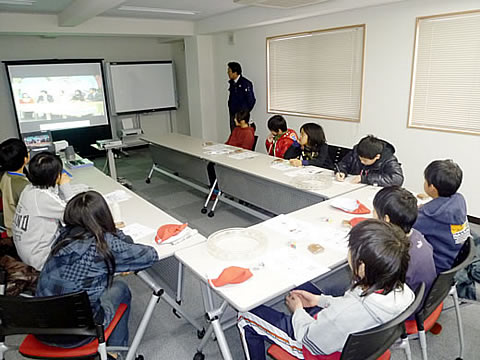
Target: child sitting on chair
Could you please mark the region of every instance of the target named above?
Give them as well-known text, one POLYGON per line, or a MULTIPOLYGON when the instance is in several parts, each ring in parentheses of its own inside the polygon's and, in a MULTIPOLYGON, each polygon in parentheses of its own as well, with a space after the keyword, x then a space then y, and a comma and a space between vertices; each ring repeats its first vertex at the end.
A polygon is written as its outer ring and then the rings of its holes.
POLYGON ((450 269, 463 243, 467 240, 470 235, 470 229, 467 217, 467 209, 465 200, 461 193, 457 192, 462 182, 463 174, 461 169, 456 163, 451 160, 437 160, 430 163, 424 171, 424 191, 433 199, 420 208, 417 220, 413 226, 416 229, 421 232, 433 247, 433 253, 437 274, 450 269))
POLYGON ((249 150, 253 150, 254 140, 254 135, 255 131, 254 127, 249 126, 250 114, 248 111, 240 111, 235 114, 234 121, 236 126, 233 130, 228 139, 226 143, 228 145, 234 146, 249 150))
POLYGON ((61 223, 66 203, 74 194, 70 184, 70 178, 63 172, 63 165, 60 157, 48 152, 40 152, 30 160, 28 177, 31 183, 25 187, 18 202, 12 227, 13 233, 13 239, 19 255, 22 261, 40 272, 50 252, 51 247, 61 223))
POLYGON ((1 178, 0 183, 0 191, 2 195, 4 223, 7 230, 7 236, 12 237, 12 225, 15 212, 20 196, 23 190, 29 183, 24 170, 30 159, 30 156, 27 148, 23 141, 15 138, 11 138, 4 141, 0 146, 0 173, 4 171, 3 175, 0 174, 1 178))
POLYGON ((265 143, 268 154, 276 157, 283 158, 285 153, 292 144, 296 141, 298 141, 298 136, 294 130, 287 128, 287 124, 285 119, 280 115, 274 115, 267 121, 267 126, 271 133, 267 138, 265 143))
POLYGON ((404 179, 402 168, 395 155, 395 149, 393 145, 372 135, 370 135, 361 139, 359 143, 338 163, 338 168, 336 174, 337 181, 344 181, 347 175, 355 175, 352 181, 354 183, 360 183, 385 187, 395 185, 402 186, 404 179))
MULTIPOLYGON (((130 290, 125 283, 114 278, 115 273, 141 270, 150 267, 158 258, 157 251, 152 247, 146 245, 134 244, 131 238, 115 227, 112 215, 102 195, 94 191, 88 191, 77 195, 70 200, 65 209, 64 221, 66 226, 62 228, 54 244, 50 255, 40 275, 37 288, 36 296, 55 296, 84 290, 87 292, 95 319, 107 327, 113 318, 118 307, 122 303, 128 304, 128 308, 110 336, 107 343, 111 346, 128 346, 128 321, 131 296, 130 290)), ((92 339, 82 337, 76 338, 54 337, 41 337, 41 340, 50 344, 63 347, 75 347, 88 343, 92 339)))
POLYGON ((348 262, 352 271, 352 286, 343 296, 335 297, 294 289, 286 298, 286 304, 293 315, 288 315, 263 305, 245 313, 238 313, 238 323, 248 360, 266 360, 264 341, 273 342, 292 355, 303 360, 305 352, 314 356, 341 352, 349 334, 365 330, 387 322, 399 315, 414 301, 414 293, 404 283, 409 260, 409 243, 403 231, 396 226, 382 221, 370 219, 355 226, 349 233, 348 248, 348 262), (316 319, 305 308, 319 307, 324 309, 316 313, 316 319))
POLYGON ((409 249, 410 260, 406 276, 406 284, 415 292, 422 282, 425 283, 425 297, 428 293, 430 288, 437 276, 433 256, 433 248, 419 231, 412 228, 417 218, 418 214, 417 200, 415 196, 406 189, 396 186, 382 188, 375 196, 373 201, 374 213, 374 217, 391 223, 400 227, 406 234, 410 242, 410 251, 409 249))
POLYGON ((300 129, 300 139, 292 144, 285 153, 284 159, 289 159, 292 166, 312 165, 324 168, 330 168, 330 161, 328 153, 328 147, 323 129, 321 126, 315 123, 305 123, 300 129))

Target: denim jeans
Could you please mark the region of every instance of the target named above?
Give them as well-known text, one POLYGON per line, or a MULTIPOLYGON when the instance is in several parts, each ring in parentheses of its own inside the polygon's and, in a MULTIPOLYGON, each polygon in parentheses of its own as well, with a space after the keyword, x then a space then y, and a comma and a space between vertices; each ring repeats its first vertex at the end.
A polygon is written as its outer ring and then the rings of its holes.
POLYGON ((103 321, 106 328, 110 322, 119 306, 122 302, 127 305, 127 309, 111 334, 107 342, 107 345, 112 346, 128 346, 128 340, 129 336, 128 327, 128 323, 131 300, 131 293, 128 287, 128 285, 121 281, 115 279, 110 287, 103 294, 100 299, 101 305, 105 312, 105 314, 110 314, 110 316, 103 321))

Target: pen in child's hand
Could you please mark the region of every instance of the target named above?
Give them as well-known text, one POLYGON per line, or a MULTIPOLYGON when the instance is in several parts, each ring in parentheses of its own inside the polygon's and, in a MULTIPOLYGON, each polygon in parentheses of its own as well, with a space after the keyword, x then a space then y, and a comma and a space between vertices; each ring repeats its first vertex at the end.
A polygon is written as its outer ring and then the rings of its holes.
POLYGON ((61 171, 71 178, 74 176, 69 172, 66 170, 64 169, 61 171))
POLYGON ((340 173, 341 172, 339 167, 338 164, 339 163, 335 163, 334 165, 337 173, 340 173))

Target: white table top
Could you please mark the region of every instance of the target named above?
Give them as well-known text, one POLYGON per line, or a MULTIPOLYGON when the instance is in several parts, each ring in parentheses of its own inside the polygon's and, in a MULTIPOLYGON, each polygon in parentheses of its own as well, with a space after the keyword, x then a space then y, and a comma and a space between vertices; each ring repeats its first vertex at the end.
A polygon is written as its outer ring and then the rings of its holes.
MULTIPOLYGON (((352 215, 332 207, 330 203, 335 199, 331 199, 294 212, 271 219, 252 227, 261 231, 268 239, 268 249, 261 255, 256 257, 252 253, 252 257, 244 261, 228 261, 220 260, 210 254, 206 242, 177 252, 175 256, 205 282, 209 278, 216 278, 222 269, 234 265, 250 268, 254 276, 242 284, 230 285, 214 289, 238 311, 247 311, 285 293, 293 288, 322 275, 347 260, 347 246, 346 239, 349 229, 342 224, 343 220, 348 220, 356 216, 371 217, 372 213, 365 215, 352 215), (323 245, 325 251, 314 255, 308 250, 308 246, 313 243, 323 245), (297 248, 291 247, 293 240, 297 248)), ((360 201, 373 212, 372 202, 374 195, 382 188, 369 186, 350 193, 344 196, 360 201)))
MULTIPOLYGON (((276 158, 262 153, 256 152, 257 156, 253 158, 239 160, 228 157, 233 154, 218 154, 214 155, 206 154, 204 148, 205 140, 184 135, 172 133, 166 135, 147 137, 142 137, 142 139, 150 143, 157 144, 186 154, 213 162, 236 170, 254 175, 280 184, 295 187, 291 183, 293 178, 286 175, 286 172, 271 167, 272 163, 276 158)), ((321 173, 326 173, 331 175, 333 180, 331 186, 323 190, 303 190, 305 191, 323 195, 330 198, 344 194, 361 188, 367 186, 364 184, 353 184, 348 181, 353 177, 347 178, 346 182, 339 182, 333 179, 334 175, 332 170, 323 169, 321 173)), ((211 144, 217 144, 210 141, 211 144)))
POLYGON ((134 238, 134 242, 138 243, 153 246, 157 251, 160 260, 172 256, 174 252, 180 249, 198 244, 207 240, 202 235, 198 234, 176 245, 158 245, 154 240, 156 231, 161 225, 168 224, 179 224, 180 222, 166 213, 115 181, 94 167, 87 167, 78 169, 68 170, 73 174, 72 184, 84 184, 104 195, 117 190, 125 191, 130 197, 129 199, 118 203, 120 210, 122 221, 127 225, 137 223, 155 230, 154 232, 141 238, 134 238))

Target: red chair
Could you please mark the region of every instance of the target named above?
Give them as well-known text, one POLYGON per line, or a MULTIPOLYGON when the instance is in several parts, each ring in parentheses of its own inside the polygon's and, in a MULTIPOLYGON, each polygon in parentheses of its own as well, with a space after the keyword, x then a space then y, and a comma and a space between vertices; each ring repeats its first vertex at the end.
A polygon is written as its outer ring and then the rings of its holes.
MULTIPOLYGON (((102 360, 107 360, 107 350, 106 342, 127 308, 127 304, 121 304, 117 310, 114 318, 105 331, 103 325, 95 323, 87 293, 85 291, 65 295, 39 298, 32 298, 5 296, 0 296, 0 359, 4 360, 4 352, 17 349, 4 344, 6 335, 28 334, 18 349, 23 356, 31 358, 56 359, 76 359, 97 356, 102 360), (64 348, 46 345, 38 340, 35 336, 54 335, 68 335, 93 337, 91 343, 75 348, 64 348)), ((115 351, 128 351, 128 348, 115 347, 115 351)), ((140 355, 137 360, 143 359, 140 355)))
MULTIPOLYGON (((312 355, 305 347, 302 349, 305 360, 356 360, 360 359, 365 360, 389 360, 391 356, 389 349, 400 337, 403 341, 402 344, 409 359, 410 354, 410 349, 408 339, 405 335, 405 320, 415 313, 422 301, 425 289, 423 282, 417 291, 415 301, 401 314, 397 317, 386 323, 377 327, 349 335, 342 351, 327 355, 312 355)), ((291 355, 276 344, 269 346, 268 354, 277 360, 297 360, 297 358, 291 355)))
POLYGON ((452 268, 439 274, 433 284, 422 306, 415 315, 415 320, 406 321, 407 334, 411 335, 418 333, 422 352, 422 360, 428 360, 427 350, 426 333, 429 329, 432 333, 439 333, 438 328, 434 332, 436 322, 441 314, 444 299, 449 295, 453 297, 456 313, 459 336, 460 350, 460 354, 457 360, 463 359, 464 340, 463 329, 458 297, 455 284, 455 276, 457 272, 470 264, 475 256, 475 245, 473 239, 469 238, 464 244, 460 250, 453 264, 452 268))

